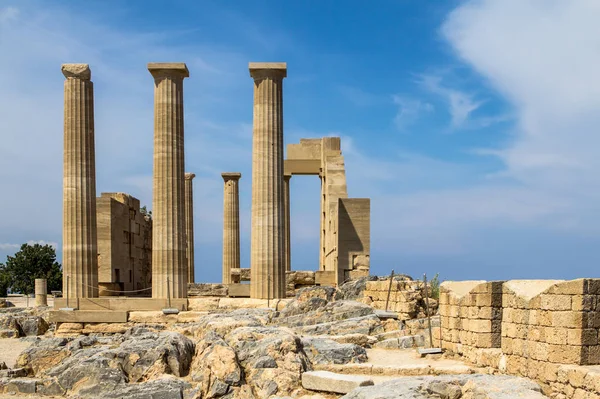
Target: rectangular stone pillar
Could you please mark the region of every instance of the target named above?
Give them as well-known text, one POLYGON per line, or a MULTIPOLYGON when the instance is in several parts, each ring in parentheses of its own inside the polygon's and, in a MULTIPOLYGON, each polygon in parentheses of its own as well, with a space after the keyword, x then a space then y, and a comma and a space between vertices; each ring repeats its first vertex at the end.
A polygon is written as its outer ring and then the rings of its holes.
POLYGON ((231 273, 233 268, 240 269, 240 234, 239 211, 239 180, 241 177, 241 173, 221 173, 224 180, 224 203, 223 226, 223 253, 222 280, 223 284, 229 284, 234 283, 231 273))
POLYGON ((194 240, 194 232, 193 209, 193 184, 192 180, 196 175, 192 173, 185 173, 185 209, 186 243, 186 255, 187 263, 188 283, 195 283, 194 240))
POLYGON ((153 182, 153 225, 152 266, 152 298, 167 298, 167 294, 174 298, 186 298, 188 277, 186 258, 184 166, 184 119, 183 96, 183 79, 190 76, 185 63, 148 63, 148 69, 154 78, 154 159, 153 182))
POLYGON ((283 220, 283 106, 282 85, 287 73, 286 63, 249 63, 250 74, 254 81, 253 140, 252 181, 252 221, 251 244, 251 297, 260 299, 275 298, 284 298, 286 294, 285 268, 283 244, 284 240, 283 220))
POLYGON ((70 297, 98 297, 97 231, 96 204, 95 161, 93 84, 91 80, 91 72, 88 64, 63 64, 61 69, 66 79, 64 83, 64 153, 63 186, 63 295, 70 297))

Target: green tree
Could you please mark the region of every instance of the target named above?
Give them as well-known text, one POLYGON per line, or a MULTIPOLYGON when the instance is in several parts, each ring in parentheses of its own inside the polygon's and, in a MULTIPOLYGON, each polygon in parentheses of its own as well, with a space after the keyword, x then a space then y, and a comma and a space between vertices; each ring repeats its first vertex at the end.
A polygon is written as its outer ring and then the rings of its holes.
POLYGON ((56 260, 56 254, 55 250, 52 246, 36 244, 32 245, 27 244, 23 244, 18 252, 13 256, 7 256, 6 264, 1 267, 5 275, 8 282, 8 286, 15 292, 19 292, 23 294, 31 294, 34 290, 34 280, 37 278, 43 278, 47 279, 47 287, 48 291, 57 290, 62 290, 62 273, 61 266, 56 260))
POLYGON ((9 277, 7 273, 6 272, 4 264, 0 264, 0 297, 6 297, 8 293, 7 292, 7 291, 9 287, 9 277))

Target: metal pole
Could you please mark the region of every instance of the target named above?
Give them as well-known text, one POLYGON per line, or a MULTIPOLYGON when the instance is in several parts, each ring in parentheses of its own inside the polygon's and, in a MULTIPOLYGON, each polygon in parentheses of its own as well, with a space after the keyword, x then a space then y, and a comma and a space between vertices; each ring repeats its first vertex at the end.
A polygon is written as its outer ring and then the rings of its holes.
POLYGON ((392 284, 394 276, 394 271, 392 268, 391 274, 390 281, 388 289, 387 297, 386 302, 385 309, 386 313, 388 311, 388 307, 390 296, 392 284))
POLYGON ((426 308, 428 323, 429 332, 430 340, 430 347, 433 348, 433 343, 432 330, 430 313, 429 308, 428 294, 426 273, 425 275, 424 273, 424 288, 425 292, 426 308))
POLYGON ((170 284, 168 276, 167 279, 167 286, 168 302, 168 307, 170 310, 171 306, 170 291, 170 284))
POLYGON ((69 308, 69 278, 70 278, 68 274, 66 277, 67 278, 66 301, 66 307, 69 308))
POLYGON ((267 307, 270 308, 270 294, 271 282, 270 277, 271 279, 270 271, 268 271, 268 293, 267 291, 268 300, 267 307))

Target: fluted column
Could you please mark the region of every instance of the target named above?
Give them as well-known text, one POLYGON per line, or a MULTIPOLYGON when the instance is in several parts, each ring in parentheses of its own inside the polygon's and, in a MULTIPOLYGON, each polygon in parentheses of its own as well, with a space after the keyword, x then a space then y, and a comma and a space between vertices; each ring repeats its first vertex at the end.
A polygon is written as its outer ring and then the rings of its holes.
POLYGON ((284 175, 283 193, 284 209, 284 249, 285 259, 284 257, 285 270, 290 272, 291 268, 291 244, 290 237, 291 239, 290 224, 290 183, 291 175, 284 175))
POLYGON ((185 173, 185 224, 186 230, 186 253, 187 265, 188 283, 195 283, 194 255, 194 236, 193 213, 193 184, 192 180, 196 175, 192 173, 185 173))
POLYGON ((233 282, 231 278, 231 268, 240 268, 240 233, 239 210, 239 180, 241 177, 241 173, 221 173, 224 180, 224 203, 223 226, 223 251, 222 284, 230 284, 233 282))
POLYGON ((249 63, 250 74, 254 81, 253 140, 252 185, 252 221, 251 244, 251 297, 264 299, 269 298, 284 298, 286 293, 285 269, 283 245, 283 110, 282 85, 287 72, 286 63, 249 63))
POLYGON ((63 295, 71 297, 98 297, 98 275, 95 166, 93 83, 91 81, 91 72, 88 64, 63 64, 61 69, 66 79, 64 83, 64 142, 63 199, 63 295))
POLYGON ((186 259, 184 157, 184 119, 183 96, 183 79, 190 75, 185 63, 148 63, 148 69, 154 78, 154 144, 153 201, 152 284, 152 297, 157 298, 166 298, 169 292, 172 298, 186 298, 188 277, 186 259))

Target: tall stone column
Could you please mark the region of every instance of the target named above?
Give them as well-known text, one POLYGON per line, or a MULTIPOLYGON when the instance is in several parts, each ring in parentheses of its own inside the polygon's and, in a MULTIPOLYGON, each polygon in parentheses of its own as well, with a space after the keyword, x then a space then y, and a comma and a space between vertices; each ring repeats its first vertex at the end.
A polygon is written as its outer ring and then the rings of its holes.
POLYGON ((249 63, 250 74, 254 81, 253 140, 252 181, 252 220, 251 243, 251 298, 285 298, 286 286, 283 244, 284 240, 283 219, 283 111, 282 85, 287 73, 286 63, 249 63))
POLYGON ((34 279, 35 289, 35 307, 47 306, 47 279, 34 279))
POLYGON ((195 176, 193 173, 185 173, 185 213, 186 247, 187 270, 188 276, 188 283, 195 283, 194 255, 194 236, 193 213, 193 185, 192 181, 195 176))
POLYGON ((184 156, 184 120, 183 97, 183 79, 189 76, 187 66, 183 63, 148 63, 148 69, 154 78, 154 146, 153 195, 152 294, 153 298, 166 298, 169 293, 172 298, 187 298, 188 271, 186 260, 184 156))
POLYGON ((232 284, 231 271, 232 268, 240 268, 240 233, 239 210, 239 180, 241 177, 241 173, 221 173, 224 180, 224 204, 223 227, 223 253, 222 284, 232 284))
POLYGON ((284 175, 283 195, 284 207, 284 249, 285 256, 284 261, 285 267, 285 271, 291 271, 291 251, 290 210, 290 183, 291 175, 284 175))
POLYGON ((91 72, 88 64, 63 64, 61 69, 66 79, 64 83, 64 147, 63 192, 63 295, 71 297, 98 297, 97 225, 96 210, 94 120, 93 84, 91 80, 91 72))

